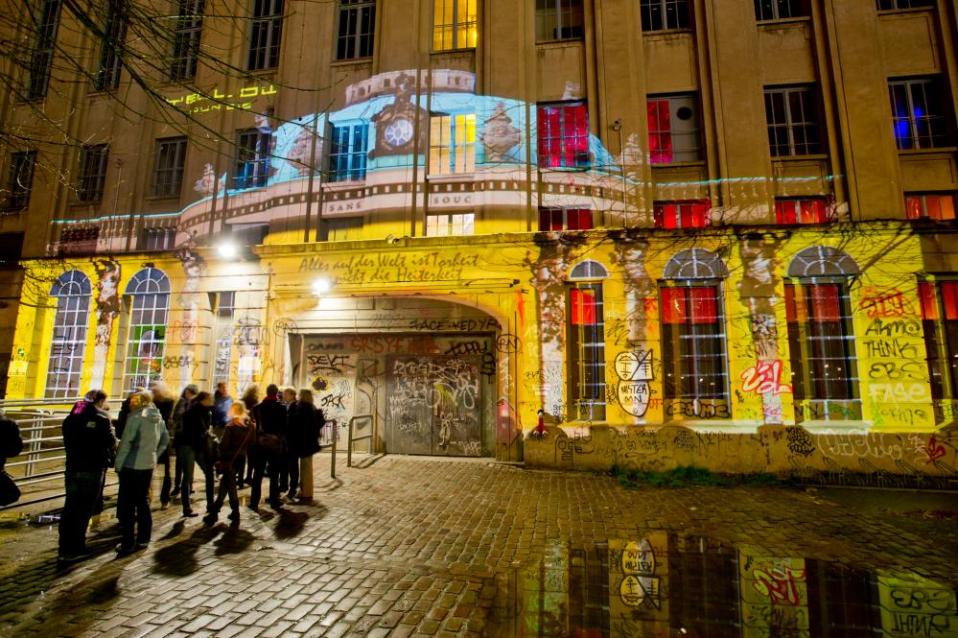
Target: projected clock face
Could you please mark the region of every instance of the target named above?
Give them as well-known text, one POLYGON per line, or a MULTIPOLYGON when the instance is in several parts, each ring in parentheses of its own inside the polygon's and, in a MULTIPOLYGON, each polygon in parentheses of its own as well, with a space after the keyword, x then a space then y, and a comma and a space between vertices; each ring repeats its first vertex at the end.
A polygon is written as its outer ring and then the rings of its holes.
POLYGON ((412 122, 404 118, 397 118, 388 125, 383 134, 384 141, 391 147, 396 148, 403 146, 409 143, 413 137, 414 133, 414 128, 412 122))

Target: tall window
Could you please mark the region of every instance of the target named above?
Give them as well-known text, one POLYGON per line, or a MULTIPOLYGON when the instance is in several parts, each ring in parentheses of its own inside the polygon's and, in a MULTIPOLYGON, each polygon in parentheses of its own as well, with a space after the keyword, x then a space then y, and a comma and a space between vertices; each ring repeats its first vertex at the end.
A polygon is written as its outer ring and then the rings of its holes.
POLYGON ((755 11, 757 20, 761 21, 772 20, 778 20, 790 18, 806 16, 810 15, 809 3, 808 0, 755 0, 755 11))
POLYGON ((765 100, 768 134, 771 154, 775 157, 813 154, 819 152, 820 144, 817 103, 814 89, 810 87, 789 87, 765 89, 765 100))
POLYGON ((170 80, 177 81, 191 79, 195 77, 197 69, 205 5, 205 0, 179 0, 179 11, 173 36, 173 49, 170 70, 170 80))
POLYGON ((932 7, 935 5, 935 0, 878 0, 878 9, 882 11, 891 10, 901 10, 913 8, 932 7))
POLYGON ((186 154, 187 142, 186 136, 157 140, 156 144, 152 188, 152 195, 159 197, 176 197, 180 194, 186 154))
POLYGON ((471 235, 474 233, 474 213, 452 213, 450 214, 429 214, 426 218, 426 236, 448 236, 471 235))
POLYGON ((933 399, 938 400, 958 398, 958 281, 920 282, 919 287, 928 369, 933 399))
POLYGON ((947 100, 938 78, 914 78, 889 82, 889 87, 893 120, 893 129, 897 147, 901 150, 929 148, 947 146, 949 141, 949 127, 950 119, 945 115, 951 107, 947 100))
POLYGON ((438 175, 473 172, 475 167, 475 153, 476 127, 474 114, 458 114, 454 115, 432 115, 430 121, 430 174, 438 175))
POLYGON ((77 201, 84 203, 93 203, 102 200, 108 161, 108 144, 98 144, 84 146, 81 150, 80 157, 79 176, 76 188, 77 201))
POLYGON ((130 328, 128 342, 126 366, 123 384, 124 392, 131 392, 138 388, 147 388, 151 383, 160 379, 162 374, 162 360, 164 352, 170 291, 170 282, 165 274, 154 268, 146 268, 135 274, 127 287, 126 294, 130 296, 131 302, 130 328))
POLYGON ((665 397, 669 399, 725 399, 727 395, 726 344, 722 306, 721 287, 717 281, 688 281, 680 284, 663 286, 661 292, 663 347, 663 364, 666 368, 664 385, 665 397))
POLYGON ((536 0, 536 37, 539 42, 575 39, 580 39, 584 37, 584 13, 582 0, 536 0))
POLYGON ((16 152, 11 155, 4 208, 8 210, 20 210, 28 207, 36 160, 36 151, 16 152))
POLYGON ((538 160, 540 168, 577 168, 588 167, 590 163, 588 110, 585 103, 581 102, 542 105, 538 106, 537 117, 538 160))
POLYGON ((476 5, 477 0, 434 0, 434 37, 433 50, 440 51, 470 48, 475 48, 477 43, 478 25, 476 5))
POLYGON ((236 147, 237 157, 234 178, 235 187, 241 189, 266 186, 270 169, 270 156, 271 134, 259 129, 254 128, 238 131, 236 147))
POLYGON ((363 225, 363 217, 359 217, 328 218, 323 220, 322 227, 323 239, 326 241, 348 241, 360 239, 363 225))
POLYGON ((370 57, 373 53, 375 22, 376 0, 339 0, 339 23, 337 41, 336 60, 344 60, 370 57))
POLYGON ((649 97, 647 105, 649 128, 649 143, 650 163, 655 164, 669 164, 679 162, 697 161, 701 159, 701 140, 697 112, 697 98, 693 95, 682 95, 678 96, 661 96, 649 97))
POLYGON ((587 261, 577 265, 571 272, 568 296, 568 341, 569 397, 574 406, 576 419, 589 421, 604 420, 606 416, 605 345, 602 279, 608 276, 607 270, 597 262, 587 261))
POLYGON ((282 31, 284 5, 283 0, 253 0, 250 40, 247 61, 247 70, 261 70, 274 68, 278 66, 282 31))
POLYGON ((956 200, 958 196, 951 193, 929 193, 927 194, 906 194, 905 199, 907 218, 912 220, 923 219, 929 219, 939 221, 948 221, 956 219, 956 200))
POLYGON ((87 332, 87 324, 91 293, 91 285, 89 279, 81 272, 73 270, 60 276, 54 284, 50 293, 57 301, 57 305, 47 375, 45 397, 50 398, 74 398, 80 396, 81 392, 80 386, 87 332))
POLYGON ((104 38, 101 44, 99 63, 94 79, 95 89, 99 91, 114 89, 118 87, 122 62, 122 58, 129 16, 128 11, 127 0, 107 0, 104 27, 104 38))
POLYGON ((215 316, 214 321, 215 356, 213 368, 213 385, 222 382, 229 384, 230 376, 233 324, 233 320, 235 312, 235 292, 216 292, 214 299, 215 316))
POLYGON ((687 29, 691 27, 691 19, 690 4, 688 0, 641 0, 641 10, 642 30, 647 32, 652 31, 687 29))
POLYGON ((818 419, 835 419, 834 412, 829 403, 858 400, 858 382, 851 310, 847 287, 843 281, 832 281, 813 278, 785 285, 785 301, 795 400, 814 402, 822 407, 814 411, 818 419))
POLYGON ((807 198, 775 198, 776 224, 783 225, 820 224, 830 221, 826 197, 809 197, 807 198))
POLYGON ((673 229, 696 228, 703 228, 709 225, 710 200, 685 200, 672 202, 656 202, 653 206, 654 223, 656 228, 673 229))
POLYGON ((157 251, 172 250, 175 244, 176 228, 171 228, 149 227, 143 229, 140 237, 139 250, 146 251, 157 251))
POLYGON ((48 88, 52 63, 54 55, 61 5, 61 0, 44 0, 41 4, 39 13, 36 17, 36 37, 31 55, 26 93, 27 99, 39 99, 46 96, 48 88))
POLYGON ((571 208, 539 208, 539 231, 548 231, 587 230, 593 228, 593 213, 591 209, 571 208))
POLYGON ((329 157, 329 181, 352 181, 365 179, 367 162, 367 151, 369 131, 368 123, 353 123, 355 124, 334 125, 331 129, 331 138, 332 142, 329 157))

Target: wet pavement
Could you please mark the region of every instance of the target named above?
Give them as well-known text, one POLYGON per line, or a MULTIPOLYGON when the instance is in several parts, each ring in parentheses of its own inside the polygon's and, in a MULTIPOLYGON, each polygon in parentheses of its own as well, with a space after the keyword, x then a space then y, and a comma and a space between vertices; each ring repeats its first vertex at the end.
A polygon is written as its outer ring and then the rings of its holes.
POLYGON ((313 506, 290 505, 279 512, 245 510, 240 525, 204 527, 199 519, 178 519, 178 507, 155 512, 154 541, 148 550, 119 560, 112 554, 114 527, 105 516, 92 544, 99 556, 65 570, 56 566, 56 528, 9 521, 0 526, 0 636, 576 636, 958 636, 958 495, 883 491, 754 487, 622 488, 611 476, 535 471, 483 461, 391 457, 365 460, 363 468, 339 468, 338 480, 330 481, 327 456, 317 462, 317 503, 313 506))

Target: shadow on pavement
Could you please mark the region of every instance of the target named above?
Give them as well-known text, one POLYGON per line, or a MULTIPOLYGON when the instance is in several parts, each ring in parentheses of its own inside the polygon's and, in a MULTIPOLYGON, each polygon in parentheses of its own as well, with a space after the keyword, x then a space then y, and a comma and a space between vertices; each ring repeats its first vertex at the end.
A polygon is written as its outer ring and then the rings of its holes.
POLYGON ((214 542, 216 548, 214 552, 216 556, 222 556, 230 554, 238 554, 248 549, 256 538, 253 534, 234 523, 228 527, 224 525, 219 525, 214 529, 223 531, 223 535, 214 542))
POLYGON ((195 556, 200 546, 212 541, 222 530, 219 526, 211 528, 203 527, 198 528, 187 538, 157 550, 154 555, 155 564, 152 568, 152 572, 165 574, 173 576, 184 577, 196 571, 199 566, 195 556))

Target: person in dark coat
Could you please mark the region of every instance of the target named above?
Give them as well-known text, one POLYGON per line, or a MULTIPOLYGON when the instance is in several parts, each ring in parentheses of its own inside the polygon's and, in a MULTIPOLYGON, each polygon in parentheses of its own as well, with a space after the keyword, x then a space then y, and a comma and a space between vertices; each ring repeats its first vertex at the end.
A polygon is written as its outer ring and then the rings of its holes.
POLYGON ((313 457, 320 449, 319 441, 320 433, 325 421, 323 412, 315 407, 312 391, 308 389, 301 389, 298 401, 293 406, 290 412, 288 438, 290 456, 295 457, 298 471, 299 502, 304 503, 311 503, 313 499, 313 457))
POLYGON ((211 426, 213 399, 209 392, 199 392, 184 415, 182 421, 182 427, 179 434, 179 453, 182 457, 180 461, 182 469, 182 481, 180 486, 183 517, 196 516, 191 507, 190 486, 192 484, 195 464, 199 465, 205 477, 206 499, 206 513, 212 511, 214 487, 213 467, 208 450, 208 439, 211 426))
MULTIPOLYGON (((7 418, 0 410, 0 473, 4 470, 7 459, 18 456, 22 452, 24 445, 18 425, 15 421, 7 418)), ((6 481, 4 485, 0 485, 0 505, 6 505, 16 502, 20 496, 15 484, 11 485, 10 481, 6 481)))
POLYGON ((236 485, 237 470, 235 466, 238 460, 244 456, 255 439, 255 428, 249 420, 247 411, 242 403, 234 403, 231 407, 229 413, 230 419, 226 426, 218 447, 219 459, 217 463, 217 468, 222 474, 217 496, 210 511, 204 518, 204 523, 211 525, 215 524, 224 501, 228 496, 231 509, 230 519, 234 524, 238 524, 240 519, 239 504, 236 485))
POLYGON ((225 382, 218 382, 213 397, 212 422, 213 428, 220 430, 224 428, 229 419, 228 414, 229 409, 233 402, 225 382))
POLYGON ((86 531, 100 495, 103 483, 103 473, 113 462, 116 443, 110 418, 104 408, 107 396, 102 390, 90 390, 84 399, 76 403, 62 425, 63 440, 66 458, 65 467, 65 502, 59 525, 59 560, 70 562, 82 559, 87 556, 85 539, 86 531))
MULTIPOLYGON (((289 491, 287 497, 291 500, 296 498, 297 488, 299 481, 299 471, 298 458, 294 453, 290 452, 288 445, 280 471, 279 487, 281 493, 289 491)), ((287 412, 287 431, 289 426, 289 419, 296 406, 297 400, 297 394, 295 389, 291 387, 283 388, 282 395, 282 400, 287 412)))
MULTIPOLYGON (((189 384, 184 389, 176 403, 169 421, 172 450, 175 456, 173 489, 170 496, 175 497, 179 494, 182 481, 183 467, 181 460, 179 436, 183 426, 183 418, 199 391, 198 387, 194 384, 189 384)), ((189 490, 184 494, 187 498, 192 491, 192 482, 188 484, 189 490)))
POLYGON ((274 383, 267 386, 267 397, 255 407, 253 412, 257 436, 251 455, 251 461, 255 467, 249 504, 250 509, 257 510, 261 498, 262 480, 266 471, 270 480, 269 493, 269 504, 274 509, 281 509, 280 492, 280 470, 285 461, 287 422, 286 408, 279 399, 279 389, 274 383))
MULTIPOLYGON (((238 470, 237 478, 238 488, 242 489, 247 485, 252 485, 253 469, 253 463, 250 457, 253 453, 252 446, 246 454, 240 458, 237 466, 238 470)), ((260 391, 258 386, 254 384, 247 387, 242 396, 241 400, 247 412, 248 417, 255 427, 255 422, 253 413, 254 409, 260 402, 260 391)))
MULTIPOLYGON (((172 415, 175 404, 174 398, 168 387, 162 383, 158 382, 151 385, 151 392, 153 396, 153 405, 158 410, 170 437, 172 437, 172 415)), ((158 459, 158 464, 163 466, 163 477, 161 485, 160 500, 162 507, 167 507, 172 499, 173 480, 171 475, 170 456, 172 445, 169 445, 162 453, 158 459)))

